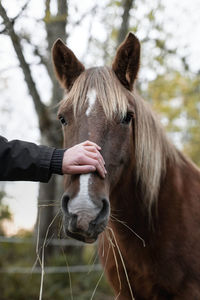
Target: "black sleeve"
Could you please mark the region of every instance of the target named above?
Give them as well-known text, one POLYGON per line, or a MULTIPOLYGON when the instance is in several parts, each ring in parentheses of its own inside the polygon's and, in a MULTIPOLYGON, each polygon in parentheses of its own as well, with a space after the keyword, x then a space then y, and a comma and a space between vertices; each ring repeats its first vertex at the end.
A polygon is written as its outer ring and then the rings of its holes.
POLYGON ((63 175, 62 169, 62 165, 64 153, 67 150, 65 149, 55 149, 52 156, 50 168, 51 172, 55 174, 62 175, 63 175))
POLYGON ((51 168, 51 161, 55 148, 44 146, 39 146, 33 143, 23 141, 15 140, 8 142, 4 137, 0 136, 0 181, 17 181, 21 180, 26 181, 34 181, 47 182, 50 178, 53 171, 51 168))

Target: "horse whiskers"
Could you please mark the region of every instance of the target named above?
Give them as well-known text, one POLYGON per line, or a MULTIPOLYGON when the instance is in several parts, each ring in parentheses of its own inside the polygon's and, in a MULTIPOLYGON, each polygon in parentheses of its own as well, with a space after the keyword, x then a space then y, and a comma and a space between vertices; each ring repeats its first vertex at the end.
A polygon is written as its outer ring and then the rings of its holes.
POLYGON ((107 226, 105 231, 106 235, 107 238, 112 247, 115 247, 115 245, 110 237, 110 235, 108 231, 109 227, 107 226))
POLYGON ((99 284, 102 279, 105 272, 105 268, 107 264, 109 254, 110 250, 110 243, 109 245, 108 252, 106 258, 104 268, 102 273, 98 280, 94 290, 90 299, 91 300, 92 300, 94 296, 99 284))
POLYGON ((109 233, 107 229, 105 232, 108 240, 111 245, 114 258, 116 266, 118 279, 119 281, 119 292, 117 296, 116 295, 115 300, 117 300, 121 293, 122 284, 121 282, 119 270, 119 267, 115 251, 114 246, 115 248, 115 246, 112 241, 109 233))
POLYGON ((118 221, 123 224, 125 224, 125 221, 122 221, 120 220, 112 214, 110 214, 110 218, 114 220, 118 221))
POLYGON ((107 227, 111 232, 116 246, 118 251, 118 253, 120 257, 121 262, 124 270, 127 282, 131 296, 131 299, 134 300, 133 294, 130 282, 126 268, 123 257, 118 244, 113 230, 111 227, 107 227))
POLYGON ((116 221, 123 225, 131 231, 136 237, 142 241, 143 247, 146 247, 146 244, 144 239, 140 236, 131 228, 124 222, 118 219, 112 215, 110 217, 112 220, 113 218, 115 222, 116 221))

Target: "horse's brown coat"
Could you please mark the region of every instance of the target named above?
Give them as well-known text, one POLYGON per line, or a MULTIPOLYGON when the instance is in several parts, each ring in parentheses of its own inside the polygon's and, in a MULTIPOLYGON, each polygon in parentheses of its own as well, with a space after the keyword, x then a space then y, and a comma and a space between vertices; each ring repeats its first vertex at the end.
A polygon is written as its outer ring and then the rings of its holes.
MULTIPOLYGON (((104 189, 108 195, 111 206, 111 215, 107 229, 99 236, 99 256, 104 266, 109 280, 119 300, 125 300, 132 299, 128 282, 129 281, 135 300, 200 300, 200 171, 170 143, 150 109, 144 104, 143 100, 129 92, 133 87, 139 65, 140 48, 138 40, 130 33, 118 51, 113 64, 113 72, 105 68, 98 68, 85 71, 82 65, 69 50, 62 45, 62 55, 56 42, 53 51, 54 62, 58 78, 68 91, 72 87, 71 91, 68 95, 69 100, 64 100, 58 112, 63 115, 69 120, 69 127, 64 132, 65 148, 89 138, 101 145, 108 172, 106 180, 101 180, 97 174, 92 174, 93 183, 90 188, 95 196, 101 194, 104 189), (115 114, 115 105, 106 106, 102 101, 98 101, 101 92, 105 95, 111 95, 110 90, 116 82, 115 74, 117 75, 119 88, 114 89, 112 100, 108 97, 103 101, 115 101, 114 98, 127 99, 127 111, 131 110, 135 116, 132 124, 126 125, 121 124, 119 119, 111 121, 107 116, 106 109, 112 109, 115 114), (98 91, 94 114, 87 118, 85 114, 87 107, 86 94, 88 89, 95 86, 98 91), (128 280, 119 253, 120 249, 128 275, 128 280), (73 101, 78 111, 76 116, 69 103, 73 106, 73 101), (132 229, 145 241, 146 248, 140 239, 136 237, 132 229), (115 254, 117 259, 116 265, 115 254)), ((66 183, 66 188, 70 187, 75 194, 78 189, 78 177, 68 176, 66 183)), ((125 111, 123 105, 122 116, 125 111)))
MULTIPOLYGON (((162 182, 157 204, 157 212, 153 217, 154 227, 150 228, 148 225, 148 216, 145 216, 143 209, 141 205, 142 200, 138 191, 133 189, 133 183, 125 184, 124 187, 120 185, 120 190, 116 190, 111 198, 113 212, 118 211, 117 216, 119 220, 125 221, 127 225, 135 230, 146 241, 146 247, 144 248, 141 242, 134 237, 132 233, 121 224, 111 220, 110 225, 114 231, 124 259, 128 272, 135 299, 153 299, 157 300, 166 299, 200 299, 200 244, 199 240, 200 234, 200 197, 198 192, 200 188, 200 173, 191 163, 183 158, 184 163, 179 167, 168 165, 166 175, 162 182), (119 204, 120 197, 123 197, 123 204, 119 204), (127 194, 127 199, 123 196, 127 194)), ((110 251, 108 260, 105 268, 109 278, 116 292, 120 292, 115 263, 112 251, 110 251)), ((123 283, 120 299, 131 299, 123 267, 118 257, 121 280, 123 283)), ((106 257, 109 245, 104 246, 104 256, 101 261, 105 262, 106 257)), ((102 256, 103 246, 101 242, 100 257, 102 256)), ((105 237, 104 244, 107 240, 105 237)))

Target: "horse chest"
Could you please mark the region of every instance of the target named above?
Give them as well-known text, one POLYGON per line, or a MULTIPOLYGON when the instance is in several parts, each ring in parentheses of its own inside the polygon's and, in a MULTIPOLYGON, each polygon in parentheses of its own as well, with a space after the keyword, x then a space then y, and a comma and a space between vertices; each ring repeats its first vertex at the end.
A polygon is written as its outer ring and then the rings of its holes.
POLYGON ((154 270, 146 253, 146 249, 138 243, 131 245, 129 240, 128 246, 127 243, 120 243, 120 239, 118 239, 116 235, 116 240, 112 240, 108 238, 108 234, 104 234, 100 240, 99 247, 99 255, 102 262, 104 266, 107 277, 115 291, 115 295, 120 295, 119 299, 133 299, 130 293, 133 293, 135 299, 151 299, 153 295, 154 286, 156 285, 155 278, 154 270))
MULTIPOLYGON (((156 284, 155 268, 154 267, 145 248, 138 243, 134 244, 134 242, 132 246, 124 247, 123 251, 126 262, 127 272, 129 276, 129 279, 135 299, 151 299, 155 294, 154 288, 156 284)), ((121 264, 121 275, 125 270, 121 264)), ((128 280, 124 278, 124 285, 126 280, 128 284, 128 280)), ((131 299, 129 294, 129 297, 126 299, 131 299)))

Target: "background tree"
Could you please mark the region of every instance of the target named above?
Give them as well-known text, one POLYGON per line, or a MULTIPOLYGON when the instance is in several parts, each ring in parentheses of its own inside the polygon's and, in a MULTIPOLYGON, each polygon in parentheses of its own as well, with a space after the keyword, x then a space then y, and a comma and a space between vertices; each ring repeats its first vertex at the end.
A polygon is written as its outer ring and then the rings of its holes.
POLYGON ((152 103, 152 104, 161 117, 167 130, 175 141, 178 147, 182 149, 196 164, 200 166, 199 142, 200 132, 200 77, 197 73, 197 75, 185 74, 183 75, 173 69, 171 71, 160 76, 159 76, 153 81, 148 84, 148 98, 152 103))

